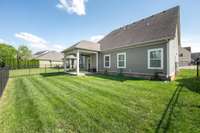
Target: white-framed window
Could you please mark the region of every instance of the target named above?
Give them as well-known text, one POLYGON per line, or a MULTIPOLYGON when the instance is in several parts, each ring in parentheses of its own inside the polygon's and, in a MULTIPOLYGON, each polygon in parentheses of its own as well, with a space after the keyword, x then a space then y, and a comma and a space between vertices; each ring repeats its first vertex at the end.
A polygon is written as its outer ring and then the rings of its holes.
POLYGON ((163 48, 158 48, 154 49, 149 49, 148 52, 148 69, 163 69, 163 48))
POLYGON ((104 55, 104 68, 110 68, 111 64, 110 65, 111 59, 110 58, 110 54, 106 55, 104 55))
POLYGON ((117 56, 117 68, 126 68, 126 53, 125 52, 123 53, 118 53, 117 56))

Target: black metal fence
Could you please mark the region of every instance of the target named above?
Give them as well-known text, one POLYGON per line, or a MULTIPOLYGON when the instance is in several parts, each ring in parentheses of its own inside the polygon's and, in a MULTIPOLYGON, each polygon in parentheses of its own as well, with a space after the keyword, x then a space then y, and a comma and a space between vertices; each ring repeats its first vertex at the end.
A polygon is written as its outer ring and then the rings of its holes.
POLYGON ((198 57, 196 61, 197 69, 197 76, 199 79, 200 75, 200 57, 199 58, 198 57))
POLYGON ((6 86, 9 76, 9 71, 8 67, 3 67, 5 68, 0 68, 0 98, 6 86))
POLYGON ((50 64, 43 64, 42 67, 36 68, 32 67, 31 65, 26 67, 27 68, 15 69, 10 69, 10 72, 9 77, 12 78, 23 76, 27 76, 36 75, 47 73, 51 73, 64 72, 64 70, 63 65, 59 64, 54 64, 48 65, 50 64))

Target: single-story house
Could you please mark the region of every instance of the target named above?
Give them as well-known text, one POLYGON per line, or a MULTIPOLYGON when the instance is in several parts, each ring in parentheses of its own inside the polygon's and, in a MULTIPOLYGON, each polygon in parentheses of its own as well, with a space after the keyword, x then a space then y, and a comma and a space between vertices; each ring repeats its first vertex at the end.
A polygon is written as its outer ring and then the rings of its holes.
POLYGON ((187 66, 191 65, 191 47, 179 47, 179 66, 187 66))
POLYGON ((64 56, 63 53, 58 52, 54 51, 50 51, 46 50, 47 51, 40 51, 34 54, 33 57, 34 59, 38 59, 39 61, 39 66, 40 68, 45 67, 50 67, 63 66, 63 60, 64 56))
MULTIPOLYGON (((113 74, 122 73, 125 75, 141 77, 145 77, 149 78, 159 73, 159 75, 166 79, 174 79, 176 73, 179 69, 179 52, 178 48, 180 47, 180 10, 178 6, 162 12, 151 16, 131 24, 126 25, 113 31, 107 35, 101 40, 97 43, 92 42, 88 41, 81 41, 63 51, 64 55, 64 63, 68 62, 72 59, 67 58, 69 55, 73 55, 74 59, 73 60, 76 62, 75 71, 78 76, 82 71, 91 71, 100 73, 104 73, 113 74)), ((65 64, 65 71, 67 71, 65 64)))

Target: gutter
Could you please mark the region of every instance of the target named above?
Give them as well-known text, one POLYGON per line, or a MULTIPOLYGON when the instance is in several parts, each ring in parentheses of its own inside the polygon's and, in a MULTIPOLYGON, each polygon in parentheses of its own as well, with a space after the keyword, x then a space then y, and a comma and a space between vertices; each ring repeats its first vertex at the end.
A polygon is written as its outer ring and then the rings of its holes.
POLYGON ((123 46, 115 48, 113 48, 105 50, 100 50, 100 52, 103 52, 115 50, 126 49, 134 47, 135 48, 136 47, 140 47, 152 45, 155 45, 161 42, 167 42, 175 37, 167 37, 165 38, 164 38, 153 40, 136 43, 134 43, 130 45, 123 46), (153 44, 148 44, 148 43, 152 43, 153 44))

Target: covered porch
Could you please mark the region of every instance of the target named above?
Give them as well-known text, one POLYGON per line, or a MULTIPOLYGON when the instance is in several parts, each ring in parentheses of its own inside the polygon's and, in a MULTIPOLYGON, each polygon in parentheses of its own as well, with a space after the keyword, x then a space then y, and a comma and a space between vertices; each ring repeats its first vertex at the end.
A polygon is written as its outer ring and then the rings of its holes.
POLYGON ((95 43, 90 41, 87 41, 83 40, 68 48, 63 51, 64 55, 64 68, 65 72, 70 73, 68 74, 79 75, 84 75, 98 72, 99 54, 98 56, 100 49, 100 45, 99 43, 95 43))
POLYGON ((81 41, 63 51, 64 55, 64 68, 65 72, 66 72, 73 75, 84 75, 88 74, 97 73, 98 71, 99 53, 100 49, 100 45, 97 43, 92 42, 88 41, 81 41))
POLYGON ((93 74, 97 72, 98 72, 98 53, 97 51, 93 51, 80 49, 72 49, 74 50, 66 51, 64 53, 64 71, 67 73, 74 75, 82 76, 84 75, 93 74))

